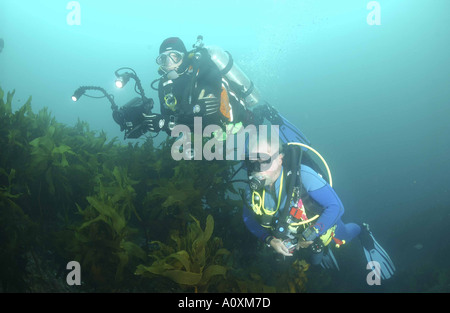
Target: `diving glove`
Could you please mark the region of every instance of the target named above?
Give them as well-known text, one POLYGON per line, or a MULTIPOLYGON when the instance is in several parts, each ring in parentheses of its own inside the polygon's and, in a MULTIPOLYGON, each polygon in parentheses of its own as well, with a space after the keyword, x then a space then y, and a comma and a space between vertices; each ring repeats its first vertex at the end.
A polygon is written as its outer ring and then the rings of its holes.
POLYGON ((214 114, 218 112, 220 107, 220 99, 219 99, 215 97, 211 97, 209 98, 204 98, 198 99, 196 104, 193 109, 193 113, 197 115, 202 115, 202 116, 214 114))

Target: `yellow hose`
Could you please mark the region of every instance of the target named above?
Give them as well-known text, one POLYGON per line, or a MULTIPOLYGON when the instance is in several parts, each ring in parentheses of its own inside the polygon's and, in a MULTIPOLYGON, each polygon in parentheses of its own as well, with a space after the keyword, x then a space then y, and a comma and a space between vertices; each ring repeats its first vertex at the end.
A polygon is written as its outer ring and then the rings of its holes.
POLYGON ((328 165, 325 160, 316 150, 309 146, 304 144, 295 142, 290 142, 292 143, 288 143, 288 145, 298 145, 306 148, 312 151, 321 159, 324 164, 326 168, 329 179, 329 183, 332 188, 332 178, 330 170, 328 166, 328 165))
POLYGON ((315 215, 315 216, 307 220, 300 222, 296 223, 292 223, 288 226, 293 226, 293 227, 302 225, 310 222, 318 218, 319 216, 320 215, 315 215))
MULTIPOLYGON (((316 150, 309 146, 301 143, 291 142, 292 143, 288 143, 288 145, 298 145, 306 148, 312 151, 321 159, 325 166, 327 170, 327 172, 329 179, 329 183, 332 188, 332 178, 331 173, 329 169, 328 165, 325 160, 316 150)), ((291 226, 297 226, 305 224, 310 222, 318 218, 319 216, 320 215, 315 215, 315 216, 305 221, 300 222, 291 224, 291 226)))

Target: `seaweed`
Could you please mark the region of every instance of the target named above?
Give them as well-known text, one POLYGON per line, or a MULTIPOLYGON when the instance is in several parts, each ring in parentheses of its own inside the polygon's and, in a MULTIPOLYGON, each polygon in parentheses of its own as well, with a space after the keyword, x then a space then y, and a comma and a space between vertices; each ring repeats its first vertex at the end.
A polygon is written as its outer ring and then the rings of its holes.
POLYGON ((254 261, 247 259, 250 253, 259 253, 261 248, 250 238, 241 218, 241 201, 232 179, 236 166, 236 162, 174 160, 170 154, 175 138, 168 138, 156 147, 152 138, 125 145, 114 138, 108 140, 106 133, 91 130, 87 123, 79 120, 74 126, 68 126, 57 122, 46 107, 35 114, 31 107, 31 98, 16 111, 11 110, 14 91, 6 93, 0 88, 0 189, 0 280, 2 291, 62 291, 66 292, 93 291, 152 291, 241 292, 287 290, 287 279, 294 280, 296 292, 302 289, 303 276, 295 283, 296 272, 278 285, 269 286, 261 276, 261 270, 254 261), (82 274, 82 286, 75 288, 65 284, 66 264, 73 260, 80 262, 82 274), (200 221, 205 221, 203 228, 200 221))
POLYGON ((129 238, 137 231, 127 225, 132 213, 136 213, 133 202, 135 194, 132 185, 137 183, 127 177, 125 169, 114 167, 113 171, 103 170, 105 183, 100 180, 97 193, 86 198, 89 204, 84 210, 77 205, 79 213, 83 216, 84 221, 76 230, 74 246, 75 260, 79 260, 83 268, 88 268, 87 277, 98 285, 111 285, 117 290, 122 282, 124 269, 132 258, 146 259, 145 252, 129 238))
POLYGON ((13 185, 13 181, 16 171, 12 168, 8 174, 3 168, 0 168, 0 177, 7 177, 8 185, 0 185, 0 273, 2 290, 10 292, 22 291, 27 289, 25 278, 26 256, 27 252, 30 251, 34 242, 33 238, 36 234, 36 224, 24 213, 22 209, 17 203, 17 199, 23 195, 19 194, 14 194, 12 190, 13 185))
POLYGON ((139 265, 136 271, 137 275, 146 275, 151 274, 164 276, 181 285, 194 287, 195 293, 199 290, 206 291, 212 278, 218 275, 224 278, 227 270, 226 267, 220 264, 224 256, 230 254, 227 249, 221 248, 217 237, 210 241, 214 227, 214 218, 209 214, 206 219, 206 225, 204 230, 202 230, 200 223, 195 217, 191 216, 193 222, 188 224, 186 235, 181 235, 177 232, 174 232, 171 237, 176 247, 171 247, 159 242, 153 242, 161 247, 157 252, 149 255, 156 260, 149 266, 139 265))

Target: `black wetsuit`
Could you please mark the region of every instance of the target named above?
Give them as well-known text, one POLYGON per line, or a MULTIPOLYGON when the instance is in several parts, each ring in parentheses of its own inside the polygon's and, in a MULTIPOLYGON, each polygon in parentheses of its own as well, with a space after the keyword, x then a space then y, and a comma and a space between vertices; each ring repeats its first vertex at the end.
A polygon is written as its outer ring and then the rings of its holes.
POLYGON ((203 109, 199 112, 195 112, 194 108, 198 101, 200 93, 205 89, 204 96, 212 95, 220 101, 223 89, 222 74, 219 69, 212 60, 206 49, 201 49, 199 52, 202 57, 198 58, 186 56, 181 67, 178 72, 182 74, 171 83, 166 83, 170 80, 166 78, 159 81, 158 92, 160 103, 160 112, 166 120, 171 120, 175 119, 175 123, 189 126, 191 130, 194 122, 194 117, 201 116, 203 127, 214 124, 221 127, 230 122, 236 123, 241 122, 245 123, 249 116, 249 112, 239 101, 228 94, 228 98, 232 111, 232 121, 221 112, 223 108, 226 104, 222 103, 221 108, 212 114, 205 114, 203 109), (165 95, 171 92, 176 99, 177 103, 173 110, 166 106, 165 101, 165 95))
POLYGON ((185 56, 182 67, 178 72, 183 72, 178 78, 174 79, 172 84, 169 83, 170 87, 166 88, 164 86, 168 79, 161 80, 158 87, 161 114, 168 120, 170 116, 174 116, 176 120, 176 124, 184 124, 192 128, 195 116, 200 116, 204 117, 203 121, 203 125, 214 124, 221 126, 225 121, 223 116, 219 110, 214 114, 203 116, 198 113, 194 113, 194 107, 200 94, 203 89, 205 90, 204 96, 211 94, 215 97, 220 100, 222 89, 222 76, 218 68, 212 61, 206 51, 202 51, 200 61, 193 58, 189 58, 185 56), (165 95, 171 92, 176 99, 177 103, 173 110, 165 105, 165 95))

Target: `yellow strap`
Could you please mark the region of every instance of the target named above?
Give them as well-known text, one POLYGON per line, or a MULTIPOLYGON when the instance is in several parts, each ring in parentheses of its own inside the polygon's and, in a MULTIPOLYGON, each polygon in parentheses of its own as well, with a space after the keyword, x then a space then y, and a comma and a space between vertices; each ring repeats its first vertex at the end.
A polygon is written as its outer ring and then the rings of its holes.
POLYGON ((252 205, 254 212, 258 215, 262 215, 261 208, 262 208, 265 214, 270 216, 275 214, 278 210, 280 205, 282 190, 283 183, 284 177, 284 173, 282 172, 279 191, 278 200, 277 206, 275 211, 272 211, 265 209, 264 205, 265 199, 265 188, 263 191, 263 196, 261 197, 259 193, 255 191, 253 192, 252 197, 252 205), (255 204, 255 195, 259 197, 259 204, 255 204))
POLYGON ((255 191, 252 194, 252 208, 254 212, 258 215, 262 215, 261 206, 261 197, 259 193, 255 191), (256 204, 255 201, 255 196, 257 196, 260 201, 259 200, 259 204, 256 204))

